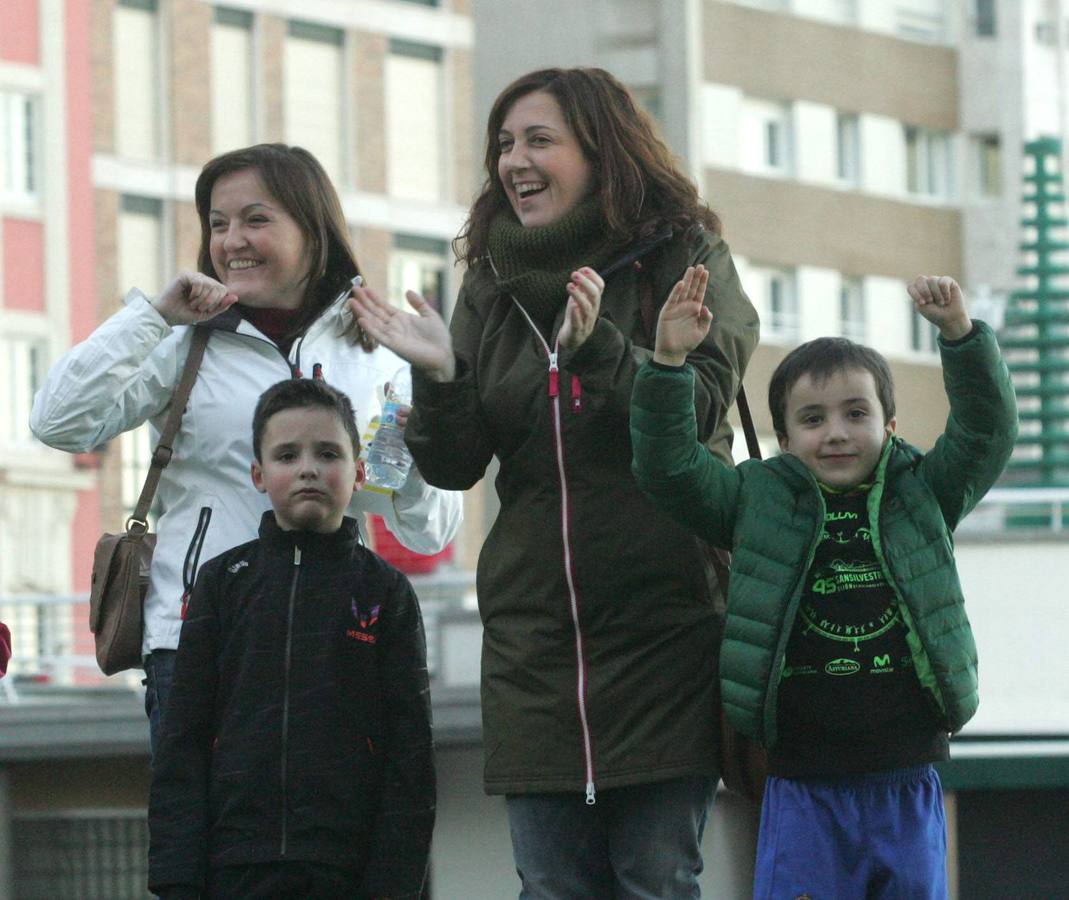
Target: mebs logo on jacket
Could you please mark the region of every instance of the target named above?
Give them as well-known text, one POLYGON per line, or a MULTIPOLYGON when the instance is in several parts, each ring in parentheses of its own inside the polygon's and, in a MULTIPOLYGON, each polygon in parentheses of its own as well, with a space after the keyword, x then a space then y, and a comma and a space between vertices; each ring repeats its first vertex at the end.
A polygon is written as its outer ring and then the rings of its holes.
POLYGON ((377 635, 372 630, 379 620, 380 605, 376 605, 367 612, 362 612, 355 597, 351 604, 353 620, 352 626, 347 629, 346 636, 351 639, 372 644, 377 643, 377 635))

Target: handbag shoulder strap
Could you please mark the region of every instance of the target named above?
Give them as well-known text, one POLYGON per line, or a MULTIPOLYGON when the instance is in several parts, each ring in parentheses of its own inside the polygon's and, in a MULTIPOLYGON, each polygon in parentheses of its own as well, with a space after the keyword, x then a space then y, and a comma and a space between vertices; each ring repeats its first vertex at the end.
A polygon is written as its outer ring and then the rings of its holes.
POLYGON ((207 327, 196 326, 189 351, 179 383, 172 398, 171 406, 158 443, 154 451, 144 484, 133 513, 126 523, 126 532, 144 534, 148 529, 147 516, 164 468, 169 464, 173 453, 173 444, 193 386, 195 382, 211 331, 207 327))
POLYGON ((744 433, 749 454, 751 459, 761 459, 762 455, 755 428, 743 385, 740 382, 736 403, 744 433))

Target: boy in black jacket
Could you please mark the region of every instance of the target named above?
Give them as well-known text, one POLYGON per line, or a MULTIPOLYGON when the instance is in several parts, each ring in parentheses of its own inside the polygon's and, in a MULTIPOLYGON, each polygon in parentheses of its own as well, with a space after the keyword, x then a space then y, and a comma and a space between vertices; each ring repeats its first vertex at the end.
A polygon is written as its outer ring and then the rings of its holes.
POLYGON ((222 554, 202 566, 183 627, 173 686, 152 783, 149 816, 151 833, 149 887, 163 898, 417 898, 424 882, 434 817, 435 790, 425 638, 414 592, 404 576, 361 545, 356 522, 343 514, 364 476, 352 407, 347 397, 319 380, 293 379, 275 385, 261 396, 253 418, 253 483, 271 499, 274 511, 263 514, 259 538, 222 554))

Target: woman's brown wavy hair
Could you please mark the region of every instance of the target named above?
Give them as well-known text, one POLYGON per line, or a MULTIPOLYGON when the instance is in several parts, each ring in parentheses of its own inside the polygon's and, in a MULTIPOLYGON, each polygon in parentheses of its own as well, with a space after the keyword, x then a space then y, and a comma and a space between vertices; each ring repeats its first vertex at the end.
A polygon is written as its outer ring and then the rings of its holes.
MULTIPOLYGON (((313 155, 303 148, 276 143, 257 145, 224 153, 209 161, 198 176, 195 189, 196 206, 201 228, 198 268, 201 273, 222 280, 214 268, 210 256, 211 229, 210 224, 211 196, 214 185, 221 177, 246 169, 255 169, 269 192, 295 220, 308 245, 311 262, 308 280, 299 314, 289 336, 300 335, 340 293, 350 287, 351 279, 360 273, 349 238, 348 228, 337 193, 325 171, 313 155)), ((354 320, 345 333, 352 343, 358 343, 366 350, 374 349, 375 343, 354 320)))
POLYGON ((720 220, 698 195, 696 187, 682 171, 651 117, 636 104, 628 89, 609 73, 599 68, 547 68, 524 75, 505 88, 494 103, 487 124, 485 162, 487 178, 458 237, 453 242, 455 255, 470 265, 486 254, 490 222, 510 204, 498 174, 499 131, 512 105, 523 96, 540 90, 554 96, 594 173, 595 188, 610 234, 622 244, 667 222, 682 230, 697 222, 719 235, 720 220))

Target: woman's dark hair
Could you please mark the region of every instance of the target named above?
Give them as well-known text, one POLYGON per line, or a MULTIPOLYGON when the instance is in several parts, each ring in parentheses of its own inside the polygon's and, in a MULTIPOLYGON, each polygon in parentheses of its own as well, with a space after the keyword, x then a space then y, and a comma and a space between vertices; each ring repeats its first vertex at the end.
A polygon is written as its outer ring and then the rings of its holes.
POLYGON ((611 236, 623 243, 634 236, 653 231, 658 224, 670 223, 682 230, 697 222, 720 234, 720 220, 699 197, 695 185, 681 170, 650 115, 637 106, 628 89, 609 73, 599 68, 550 68, 529 73, 512 82, 496 99, 487 122, 485 163, 487 178, 462 230, 453 243, 455 255, 470 265, 486 254, 490 222, 510 204, 498 174, 499 132, 510 109, 519 98, 540 90, 553 96, 593 170, 595 190, 611 236))
MULTIPOLYGON (((255 169, 268 191, 296 222, 307 243, 310 262, 309 277, 299 314, 290 335, 300 334, 342 291, 347 289, 359 270, 349 239, 348 229, 337 193, 325 171, 313 155, 302 148, 275 143, 257 145, 225 153, 209 161, 198 176, 195 189, 196 206, 201 226, 201 239, 198 257, 199 272, 220 279, 213 266, 210 253, 211 231, 210 222, 211 196, 214 185, 221 177, 247 169, 255 169)), ((375 342, 361 330, 355 319, 345 332, 351 340, 369 350, 374 349, 375 342)))
POLYGON ((800 345, 783 358, 773 373, 769 384, 768 401, 774 429, 777 435, 786 435, 786 418, 787 396, 790 390, 807 373, 813 382, 822 383, 837 373, 850 370, 868 371, 873 378, 878 398, 883 410, 884 425, 896 415, 894 386, 891 371, 884 357, 874 349, 840 337, 821 337, 800 345))

